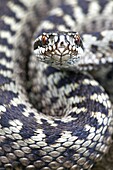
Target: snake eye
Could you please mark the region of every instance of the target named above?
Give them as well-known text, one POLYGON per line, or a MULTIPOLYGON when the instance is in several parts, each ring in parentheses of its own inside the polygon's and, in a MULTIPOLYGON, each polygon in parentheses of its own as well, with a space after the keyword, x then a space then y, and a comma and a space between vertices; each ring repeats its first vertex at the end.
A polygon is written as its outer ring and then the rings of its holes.
POLYGON ((49 44, 48 43, 48 37, 46 35, 42 35, 42 39, 40 40, 42 40, 42 44, 45 45, 49 44))
POLYGON ((38 48, 39 47, 43 47, 43 46, 48 44, 49 43, 48 38, 46 35, 42 35, 40 39, 36 40, 34 44, 34 50, 38 48))
POLYGON ((75 42, 79 47, 81 40, 79 33, 78 35, 77 33, 74 37, 75 41, 75 42))
POLYGON ((78 48, 79 46, 83 49, 84 51, 84 49, 83 45, 82 40, 79 34, 77 33, 78 34, 74 35, 75 42, 78 48))

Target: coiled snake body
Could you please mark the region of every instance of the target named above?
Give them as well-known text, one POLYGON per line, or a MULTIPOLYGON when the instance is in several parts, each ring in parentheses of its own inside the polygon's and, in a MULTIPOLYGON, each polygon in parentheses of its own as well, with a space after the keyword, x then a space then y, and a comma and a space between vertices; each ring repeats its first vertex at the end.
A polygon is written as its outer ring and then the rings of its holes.
MULTIPOLYGON (((0 0, 0 13, 1 17, 0 24, 0 169, 17 169, 62 170, 91 169, 92 165, 102 157, 103 153, 106 153, 111 142, 112 126, 112 114, 111 103, 108 96, 98 82, 93 79, 88 73, 83 70, 90 70, 113 62, 113 33, 112 29, 113 1, 82 0, 77 0, 70 2, 66 0, 57 2, 57 1, 44 0, 40 1, 35 0, 31 1, 23 0, 4 1, 0 0), (69 31, 73 32, 78 31, 82 34, 83 44, 83 52, 80 57, 65 65, 66 70, 58 70, 50 66, 38 62, 36 57, 32 53, 32 45, 31 41, 37 25, 38 27, 38 36, 45 32, 52 33, 57 37, 58 31, 65 32, 62 37, 63 43, 60 39, 54 38, 60 41, 62 46, 65 44, 65 38, 69 31), (40 24, 40 21, 46 16, 48 17, 40 24), (47 16, 47 13, 52 7, 53 9, 47 16), (76 65, 73 61, 77 61, 76 65)), ((46 44, 46 40, 49 41, 48 36, 44 33, 41 42, 35 43, 35 51, 38 45, 45 48, 46 44)), ((52 59, 38 57, 49 64, 54 65, 54 56, 57 62, 57 55, 53 53, 52 59)), ((63 58, 58 62, 58 66, 68 58, 63 58)), ((76 42, 80 39, 77 33, 76 42)), ((50 43, 54 43, 53 38, 50 43)), ((52 51, 51 46, 48 51, 52 51)))

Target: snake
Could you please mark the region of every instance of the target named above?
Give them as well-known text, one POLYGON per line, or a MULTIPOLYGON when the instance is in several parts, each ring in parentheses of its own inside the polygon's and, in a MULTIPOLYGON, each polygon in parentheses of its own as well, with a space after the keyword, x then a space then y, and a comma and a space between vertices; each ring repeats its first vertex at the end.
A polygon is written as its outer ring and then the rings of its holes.
MULTIPOLYGON (((65 0, 28 0, 4 0, 0 0, 0 170, 23 170, 90 170, 95 163, 99 161, 107 153, 112 141, 112 134, 113 130, 112 119, 112 102, 103 86, 90 74, 90 70, 96 70, 96 74, 101 73, 101 66, 109 67, 112 75, 113 51, 113 25, 112 21, 113 15, 113 0, 75 0, 71 1, 65 0)), ((110 80, 106 79, 105 84, 110 80)))

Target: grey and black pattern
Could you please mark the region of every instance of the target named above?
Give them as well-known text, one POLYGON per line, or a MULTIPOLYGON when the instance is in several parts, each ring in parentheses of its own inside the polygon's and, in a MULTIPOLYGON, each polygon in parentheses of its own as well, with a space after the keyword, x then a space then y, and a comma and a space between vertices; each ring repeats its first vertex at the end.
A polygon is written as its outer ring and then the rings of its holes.
POLYGON ((80 170, 91 169, 94 164, 108 151, 111 142, 112 128, 112 105, 107 94, 101 85, 96 81, 84 70, 90 70, 98 68, 102 65, 107 65, 112 64, 113 60, 112 51, 113 47, 113 33, 112 29, 113 1, 99 1, 95 0, 91 1, 79 0, 71 1, 63 0, 65 1, 37 0, 22 0, 4 1, 0 0, 0 13, 1 17, 0 22, 0 169, 6 169, 47 170, 80 170), (66 31, 80 32, 82 36, 84 49, 83 55, 77 67, 73 66, 76 71, 65 70, 58 70, 44 63, 40 63, 34 55, 32 51, 33 45, 32 40, 43 33, 57 32, 59 31, 68 32, 66 31), (35 26, 38 26, 37 31, 35 26))

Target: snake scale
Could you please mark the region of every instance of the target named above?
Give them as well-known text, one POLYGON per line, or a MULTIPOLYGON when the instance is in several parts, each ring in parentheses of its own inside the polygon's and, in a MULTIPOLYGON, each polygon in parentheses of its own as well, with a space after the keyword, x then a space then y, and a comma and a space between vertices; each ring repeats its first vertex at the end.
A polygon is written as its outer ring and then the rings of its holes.
MULTIPOLYGON (((65 0, 61 1, 43 0, 0 0, 0 87, 0 170, 24 169, 29 170, 80 170, 91 169, 95 162, 99 161, 102 157, 107 152, 112 141, 112 105, 107 94, 104 89, 86 70, 100 69, 95 72, 101 72, 100 67, 104 65, 108 67, 112 65, 113 61, 113 25, 112 21, 113 15, 113 0, 75 0, 71 1, 65 0), (73 32, 78 31, 82 38, 84 47, 83 52, 76 64, 74 65, 75 57, 72 61, 66 68, 60 70, 52 67, 44 63, 37 61, 43 58, 35 56, 33 52, 33 40, 36 51, 38 45, 44 48, 49 40, 45 33, 54 33, 55 37, 52 40, 53 42, 57 40, 63 46, 62 40, 65 41, 69 31, 71 31, 78 36, 74 36, 76 43, 79 43, 79 35, 73 32), (57 32, 64 32, 62 36, 57 37, 57 32), (41 40, 36 43, 39 36, 42 35, 41 40)), ((50 58, 48 64, 54 65, 50 58)), ((54 54, 53 60, 58 55, 54 54)), ((63 60, 63 56, 60 60, 60 64, 63 60)), ((69 36, 68 39, 73 40, 69 36)), ((52 47, 49 47, 50 52, 52 47)), ((76 49, 73 46, 73 51, 76 49)), ((105 83, 110 80, 107 79, 105 83)), ((100 167, 101 170, 105 169, 100 167)))

